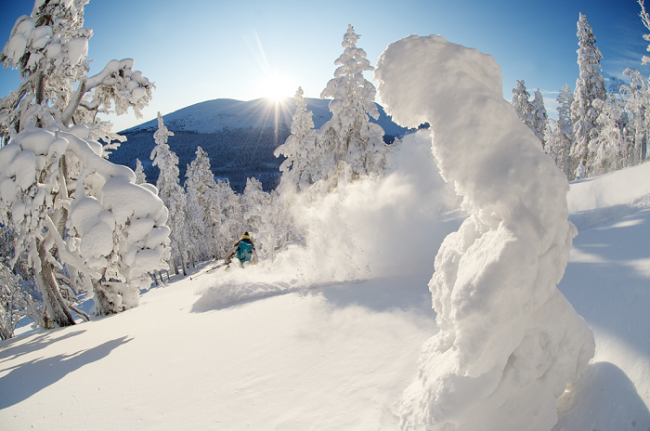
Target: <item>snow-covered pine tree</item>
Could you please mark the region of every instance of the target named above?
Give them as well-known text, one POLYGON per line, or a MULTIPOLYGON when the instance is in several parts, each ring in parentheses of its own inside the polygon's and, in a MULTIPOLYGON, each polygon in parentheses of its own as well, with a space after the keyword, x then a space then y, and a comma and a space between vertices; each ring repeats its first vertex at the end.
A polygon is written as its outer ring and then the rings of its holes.
POLYGON ((558 155, 557 165, 565 174, 569 180, 573 179, 571 156, 571 147, 573 140, 573 126, 571 122, 571 106, 573 102, 573 93, 566 83, 565 86, 561 89, 557 99, 558 105, 557 111, 558 115, 557 128, 562 134, 561 138, 556 144, 560 146, 555 150, 558 155))
POLYGON ((598 99, 594 101, 594 105, 600 114, 596 122, 599 129, 598 136, 590 141, 589 150, 593 157, 589 171, 594 175, 599 175, 620 169, 626 166, 626 159, 625 155, 626 151, 625 126, 627 120, 627 116, 622 105, 618 103, 614 97, 610 97, 609 101, 605 101, 598 99))
POLYGON ((571 150, 573 164, 576 168, 581 163, 586 170, 585 177, 590 174, 589 169, 593 156, 589 151, 589 143, 598 136, 597 118, 601 115, 597 104, 593 104, 595 100, 608 100, 600 62, 602 55, 596 44, 596 40, 591 27, 588 23, 585 15, 580 13, 577 25, 577 35, 579 40, 578 61, 580 75, 576 82, 576 87, 574 91, 574 98, 571 108, 571 121, 573 125, 574 140, 571 150))
POLYGON ((650 93, 647 84, 642 76, 638 71, 628 68, 624 72, 630 79, 630 85, 621 85, 620 89, 625 105, 625 111, 630 114, 626 127, 626 136, 627 142, 625 152, 626 166, 631 166, 636 165, 645 161, 647 157, 647 145, 650 134, 650 98, 650 93))
POLYGON ((562 129, 559 123, 552 119, 548 119, 545 130, 544 143, 544 151, 553 159, 557 166, 567 177, 568 180, 571 175, 570 169, 571 167, 569 151, 571 143, 565 132, 562 129))
POLYGON ((323 125, 318 133, 317 139, 324 149, 324 156, 318 164, 320 168, 314 175, 327 183, 322 189, 332 190, 340 183, 346 183, 372 173, 383 173, 387 159, 388 149, 383 140, 384 130, 378 125, 370 122, 368 115, 376 119, 380 116, 375 102, 376 90, 373 84, 363 77, 363 72, 374 70, 367 59, 365 51, 355 45, 360 36, 356 34, 351 24, 344 35, 342 45, 345 49, 342 55, 335 61, 335 65, 339 65, 334 74, 335 78, 330 80, 321 94, 321 98, 332 98, 329 107, 333 118, 323 125))
POLYGON ((135 179, 136 184, 142 184, 146 183, 146 177, 143 168, 143 166, 140 160, 136 158, 136 167, 135 171, 136 181, 135 179))
POLYGON ((169 137, 174 135, 164 124, 161 114, 157 112, 158 128, 154 135, 156 145, 152 151, 150 156, 153 166, 158 166, 160 171, 156 186, 160 197, 169 211, 168 225, 171 231, 170 237, 171 243, 173 268, 175 275, 179 273, 179 263, 185 276, 188 259, 189 243, 185 228, 186 198, 183 190, 179 183, 178 157, 171 151, 167 141, 169 137))
POLYGON ((203 261, 217 258, 217 237, 221 220, 219 202, 217 195, 217 185, 210 167, 210 161, 206 152, 199 146, 196 151, 196 157, 187 168, 185 186, 187 197, 187 227, 189 240, 199 260, 203 261))
POLYGON ((219 225, 219 234, 217 244, 219 253, 219 257, 224 257, 227 252, 231 249, 234 243, 239 239, 246 229, 244 223, 243 213, 240 198, 232 189, 228 181, 219 181, 217 183, 217 196, 221 213, 221 219, 219 225))
POLYGON ((75 308, 76 294, 80 289, 89 289, 100 312, 114 312, 137 305, 139 288, 145 283, 146 271, 163 267, 167 241, 166 212, 162 203, 150 189, 134 185, 135 175, 129 168, 112 164, 102 157, 111 146, 102 146, 96 139, 108 142, 118 137, 110 132, 111 124, 99 121, 95 114, 110 112, 113 104, 118 115, 132 108, 138 117, 139 110, 148 104, 153 86, 141 73, 132 70, 134 60, 111 61, 96 75, 87 77, 88 63, 85 59, 92 30, 83 28, 83 16, 86 0, 73 1, 37 1, 31 15, 18 18, 0 58, 5 67, 19 68, 23 81, 18 90, 0 100, 0 135, 12 141, 0 150, 0 180, 3 192, 0 198, 0 222, 10 226, 17 234, 15 261, 26 252, 45 307, 42 323, 45 327, 74 325, 72 310, 85 317, 83 312, 75 308), (123 226, 139 225, 138 242, 125 237, 123 226))
POLYGON ((535 109, 533 105, 530 101, 530 95, 527 90, 524 80, 516 80, 516 88, 512 89, 513 96, 511 102, 515 109, 520 120, 534 132, 536 132, 535 119, 535 109))
POLYGON ((534 131, 536 135, 542 144, 543 146, 544 139, 544 135, 548 118, 547 112, 544 105, 543 97, 539 89, 537 89, 534 95, 534 99, 532 103, 533 108, 534 120, 534 131))
POLYGON ((312 112, 307 109, 307 103, 303 96, 304 92, 300 86, 293 97, 296 104, 296 109, 292 121, 291 130, 291 134, 283 144, 277 147, 274 153, 275 157, 285 156, 286 160, 281 164, 280 169, 282 173, 281 179, 277 189, 281 194, 301 191, 313 183, 310 176, 306 171, 310 161, 316 158, 314 152, 315 149, 313 145, 309 145, 308 140, 314 140, 314 124, 312 118, 312 112))
POLYGON ((255 233, 259 233, 261 227, 265 222, 264 218, 271 201, 271 195, 263 190, 262 183, 254 177, 247 179, 247 183, 244 192, 241 197, 242 208, 244 219, 245 230, 255 233))
POLYGON ((561 137, 561 132, 556 121, 549 119, 546 124, 544 138, 544 150, 560 169, 560 159, 559 148, 561 145, 560 141, 561 137))

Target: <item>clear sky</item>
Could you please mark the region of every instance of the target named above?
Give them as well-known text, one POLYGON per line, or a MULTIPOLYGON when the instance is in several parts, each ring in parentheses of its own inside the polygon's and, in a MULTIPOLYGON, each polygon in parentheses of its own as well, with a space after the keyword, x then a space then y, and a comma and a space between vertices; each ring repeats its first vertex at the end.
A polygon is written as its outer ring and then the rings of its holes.
MULTIPOLYGON (((549 111, 554 111, 557 93, 566 83, 573 89, 578 76, 576 24, 580 11, 587 16, 603 56, 604 75, 623 78, 622 73, 627 67, 635 68, 648 77, 650 66, 640 65, 648 43, 641 38, 647 32, 638 15, 641 7, 633 0, 382 0, 368 1, 346 0, 311 1, 125 0, 93 0, 86 6, 85 27, 95 30, 89 45, 89 59, 93 59, 91 74, 99 72, 110 59, 134 58, 136 68, 156 84, 152 102, 140 120, 132 114, 111 119, 117 131, 154 118, 158 111, 165 114, 195 103, 218 98, 247 100, 280 95, 292 96, 301 85, 307 97, 318 97, 335 71, 334 61, 342 53, 341 41, 349 23, 361 37, 356 46, 364 49, 373 65, 388 44, 411 34, 440 34, 449 41, 478 49, 495 57, 502 68, 504 95, 509 101, 517 79, 524 79, 531 94, 540 87, 549 111)), ((5 44, 17 17, 31 13, 33 0, 0 0, 0 38, 5 44)), ((17 71, 0 70, 0 97, 17 88, 19 79, 17 71)))

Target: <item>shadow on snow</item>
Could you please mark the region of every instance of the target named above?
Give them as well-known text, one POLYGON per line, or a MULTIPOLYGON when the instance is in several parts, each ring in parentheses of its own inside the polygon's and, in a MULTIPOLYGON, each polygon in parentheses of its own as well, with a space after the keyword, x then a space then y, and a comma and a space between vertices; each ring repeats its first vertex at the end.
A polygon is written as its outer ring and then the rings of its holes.
MULTIPOLYGON (((46 358, 38 359, 26 362, 11 368, 9 373, 0 379, 0 387, 4 388, 0 397, 0 409, 4 409, 19 403, 62 379, 68 374, 90 363, 101 360, 110 354, 116 347, 132 341, 125 336, 120 338, 106 342, 93 348, 68 355, 64 354, 46 358)), ((45 341, 37 337, 36 343, 49 344, 52 340, 45 341)), ((78 334, 78 332, 68 335, 70 336, 78 334)))

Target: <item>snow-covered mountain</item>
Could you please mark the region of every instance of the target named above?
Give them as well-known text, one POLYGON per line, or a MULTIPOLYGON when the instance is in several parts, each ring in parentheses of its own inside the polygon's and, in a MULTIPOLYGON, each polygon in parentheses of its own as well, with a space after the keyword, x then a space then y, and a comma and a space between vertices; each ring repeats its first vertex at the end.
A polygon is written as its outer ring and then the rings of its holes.
MULTIPOLYGON (((277 102, 269 99, 259 99, 247 102, 230 99, 217 99, 195 104, 163 116, 164 123, 175 135, 169 139, 168 143, 179 159, 180 178, 183 183, 186 166, 194 159, 197 145, 206 151, 210 159, 212 171, 217 178, 223 180, 228 179, 233 189, 242 193, 248 177, 255 177, 263 183, 266 190, 274 189, 279 177, 279 167, 284 159, 273 156, 275 148, 284 143, 290 132, 295 105, 294 100, 288 98, 277 102)), ((142 162, 148 182, 155 183, 159 173, 158 168, 152 166, 149 157, 155 143, 152 135, 158 127, 155 119, 121 132, 128 140, 109 157, 112 162, 125 165, 135 169, 137 158, 142 162)), ((331 118, 327 100, 307 98, 307 108, 312 111, 315 128, 319 128, 331 118)), ((409 130, 393 123, 379 104, 380 117, 375 122, 385 130, 385 141, 390 143, 397 137, 402 137, 409 130)))
MULTIPOLYGON (((283 125, 290 129, 293 115, 295 111, 295 104, 292 98, 277 100, 263 98, 250 101, 242 101, 231 99, 218 99, 201 102, 178 110, 163 116, 166 126, 173 131, 181 131, 201 133, 217 133, 225 129, 264 129, 271 127, 275 129, 282 128, 283 125)), ((313 114, 314 127, 319 128, 333 116, 328 107, 330 100, 324 99, 306 98, 308 108, 313 114)), ((381 125, 387 136, 402 136, 406 133, 407 129, 395 124, 379 104, 380 117, 376 120, 371 118, 371 122, 381 125)), ((157 120, 153 119, 122 132, 129 133, 145 130, 149 131, 157 129, 157 120)))

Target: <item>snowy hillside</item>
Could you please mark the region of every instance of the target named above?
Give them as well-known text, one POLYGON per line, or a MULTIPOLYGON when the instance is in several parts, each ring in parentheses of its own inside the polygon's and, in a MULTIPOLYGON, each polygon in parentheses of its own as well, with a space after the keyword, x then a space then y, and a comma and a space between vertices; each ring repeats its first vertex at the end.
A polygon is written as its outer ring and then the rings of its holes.
MULTIPOLYGON (((435 169, 428 133, 422 132, 407 139, 390 174, 383 182, 354 184, 337 198, 330 197, 304 219, 311 224, 313 248, 288 250, 271 265, 226 270, 214 261, 197 268, 191 277, 173 277, 169 283, 143 293, 141 306, 121 314, 62 329, 28 334, 0 344, 0 424, 2 429, 167 430, 189 429, 206 430, 398 430, 397 404, 405 388, 416 378, 419 350, 422 343, 438 331, 427 285, 433 272, 433 260, 442 239, 463 221, 464 213, 452 210, 457 203, 435 169)), ((650 253, 650 208, 641 202, 650 195, 650 163, 572 185, 568 200, 572 218, 580 228, 566 273, 559 287, 596 335, 596 353, 582 380, 561 398, 558 431, 609 430, 646 430, 650 428, 650 312, 650 253)))
MULTIPOLYGON (((216 99, 195 104, 178 110, 163 116, 165 124, 173 131, 189 131, 199 133, 215 133, 227 128, 233 129, 242 128, 266 129, 268 127, 278 128, 284 125, 290 129, 293 115, 295 111, 295 103, 292 98, 287 98, 277 101, 263 98, 249 101, 242 101, 230 99, 216 99)), ((306 98, 307 108, 313 112, 313 119, 315 128, 319 128, 333 116, 328 107, 330 100, 324 99, 306 98)), ((387 135, 394 136, 403 136, 408 130, 395 124, 379 104, 380 118, 370 121, 381 125, 387 135)), ((155 130, 157 123, 155 119, 123 131, 132 132, 140 130, 155 130)))

